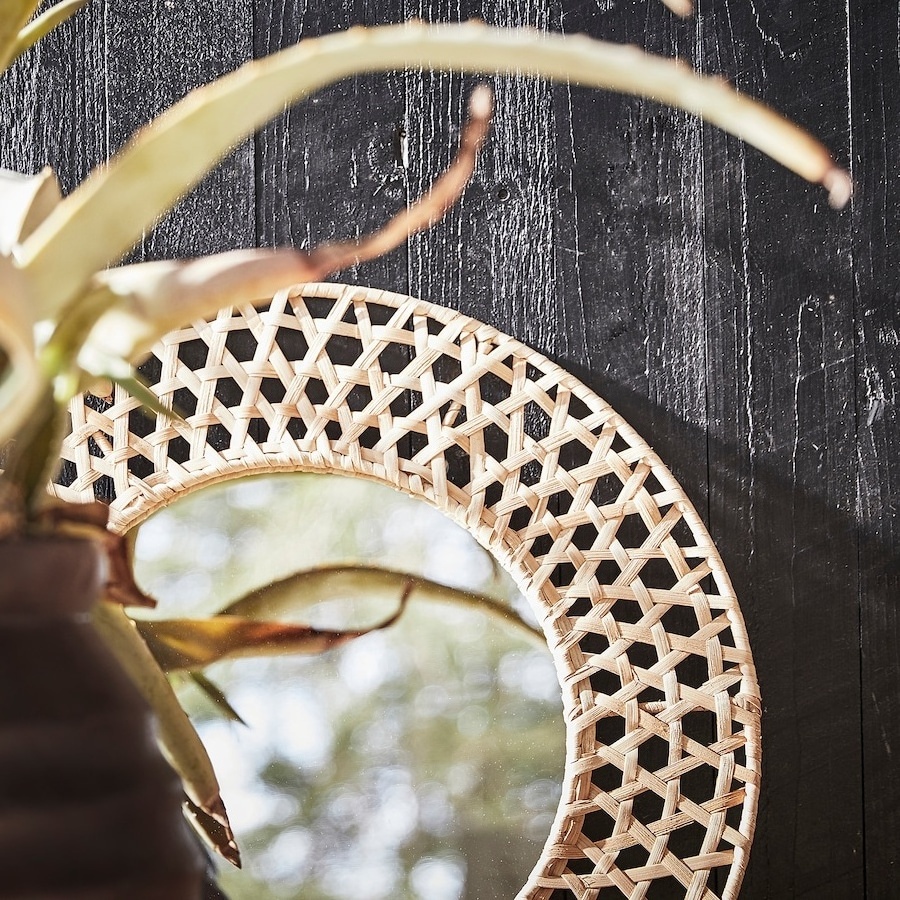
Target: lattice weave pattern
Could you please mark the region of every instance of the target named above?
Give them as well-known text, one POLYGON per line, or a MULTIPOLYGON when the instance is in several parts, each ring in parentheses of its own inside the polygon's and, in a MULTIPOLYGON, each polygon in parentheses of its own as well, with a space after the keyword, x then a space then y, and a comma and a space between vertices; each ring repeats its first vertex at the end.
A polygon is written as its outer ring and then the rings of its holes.
POLYGON ((566 772, 558 815, 541 857, 519 897, 533 899, 682 896, 692 899, 736 896, 752 837, 759 775, 759 694, 742 615, 720 559, 694 509, 662 462, 607 404, 563 370, 509 337, 457 313, 403 296, 339 285, 308 285, 279 293, 267 306, 242 306, 166 337, 147 369, 156 393, 187 416, 187 425, 161 415, 154 420, 120 389, 101 413, 79 399, 72 405, 72 430, 63 453, 71 464, 60 495, 73 500, 91 500, 98 485, 113 496, 114 527, 125 530, 187 490, 250 472, 293 470, 336 472, 379 480, 430 502, 461 522, 513 573, 538 612, 552 650, 563 693, 568 739, 566 772))

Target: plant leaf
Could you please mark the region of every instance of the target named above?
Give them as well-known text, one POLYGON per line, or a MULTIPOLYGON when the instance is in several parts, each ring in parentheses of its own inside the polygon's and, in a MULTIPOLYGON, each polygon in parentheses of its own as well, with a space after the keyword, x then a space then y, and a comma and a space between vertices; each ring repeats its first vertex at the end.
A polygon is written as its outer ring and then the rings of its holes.
POLYGON ((318 281, 343 268, 382 255, 416 232, 431 226, 458 200, 474 170, 477 154, 487 135, 492 105, 490 91, 483 87, 475 89, 470 99, 470 116, 463 130, 460 148, 452 164, 422 198, 395 216, 382 228, 360 239, 326 244, 307 252, 260 250, 233 251, 191 261, 162 261, 115 268, 98 274, 93 281, 94 288, 116 299, 98 319, 79 354, 79 362, 83 369, 97 375, 116 358, 139 361, 162 336, 183 323, 212 316, 221 308, 240 302, 269 299, 274 292, 292 283, 318 281))
POLYGON ((225 858, 233 860, 238 851, 233 837, 215 773, 205 747, 180 704, 168 679, 139 635, 134 623, 118 605, 103 601, 95 607, 93 620, 98 633, 141 692, 155 713, 159 724, 158 736, 163 752, 182 779, 185 791, 192 805, 202 810, 218 824, 215 847, 225 858))
POLYGON ((168 672, 197 669, 221 660, 241 657, 298 654, 319 654, 394 623, 401 614, 405 604, 405 597, 401 596, 400 608, 387 619, 369 628, 349 630, 322 630, 303 625, 287 624, 274 621, 260 621, 237 615, 219 615, 206 619, 188 619, 136 620, 136 628, 162 669, 168 672))
POLYGON ((11 61, 15 60, 40 40, 86 5, 91 0, 64 0, 51 7, 20 30, 11 51, 11 61))
POLYGON ((753 144, 808 179, 826 184, 836 206, 849 198, 850 181, 819 142, 771 110, 737 93, 721 79, 697 75, 682 63, 644 53, 635 47, 520 29, 493 29, 478 23, 435 25, 409 23, 368 29, 359 28, 303 42, 264 59, 248 63, 239 70, 193 92, 144 129, 108 165, 98 169, 58 207, 23 246, 21 261, 43 316, 53 316, 79 295, 94 274, 128 251, 150 225, 192 187, 231 146, 290 104, 341 78, 360 72, 426 66, 484 72, 518 72, 651 97, 697 114, 753 144))
POLYGON ((221 688, 200 671, 190 671, 186 673, 187 677, 212 703, 225 719, 238 723, 246 727, 247 724, 234 708, 221 688))
POLYGON ((4 0, 2 11, 0 15, 0 73, 8 68, 14 58, 14 49, 18 41, 20 32, 33 15, 41 0, 4 0))
POLYGON ((7 170, 0 170, 0 253, 10 255, 17 244, 29 236, 34 230, 61 201, 61 193, 58 181, 52 168, 46 167, 35 176, 28 176, 7 170))
POLYGON ((299 572, 255 590, 224 608, 220 614, 244 616, 250 618, 275 618, 298 613, 326 600, 335 599, 362 600, 394 604, 400 591, 408 590, 408 601, 447 603, 479 610, 505 622, 540 646, 546 646, 546 640, 542 632, 525 621, 508 605, 489 595, 450 587, 425 578, 381 567, 362 565, 338 565, 319 567, 299 572))

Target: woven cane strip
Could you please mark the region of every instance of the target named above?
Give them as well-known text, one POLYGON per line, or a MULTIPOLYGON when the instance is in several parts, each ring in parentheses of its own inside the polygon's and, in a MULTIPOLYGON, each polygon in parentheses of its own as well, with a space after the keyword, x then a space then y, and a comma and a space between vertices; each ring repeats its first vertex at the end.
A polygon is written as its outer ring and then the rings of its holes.
POLYGON ((543 625, 562 687, 567 733, 567 765, 559 811, 545 849, 519 898, 653 897, 654 885, 690 899, 737 896, 753 831, 760 766, 758 685, 742 616, 722 562, 697 514, 663 463, 608 405, 570 375, 512 338, 452 311, 396 294, 340 285, 308 285, 280 293, 267 305, 242 306, 167 336, 154 351, 153 390, 188 413, 186 425, 159 415, 150 422, 134 400, 119 389, 103 412, 76 400, 64 455, 71 464, 61 496, 78 502, 92 499, 99 482, 113 493, 112 526, 125 531, 188 490, 251 472, 294 470, 330 472, 372 478, 430 502, 463 525, 508 568, 530 599, 543 625))

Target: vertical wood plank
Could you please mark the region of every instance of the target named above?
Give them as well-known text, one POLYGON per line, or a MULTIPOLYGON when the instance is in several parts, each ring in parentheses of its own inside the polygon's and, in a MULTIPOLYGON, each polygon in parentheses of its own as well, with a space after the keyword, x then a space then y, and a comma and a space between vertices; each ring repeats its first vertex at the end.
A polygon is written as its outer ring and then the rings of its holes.
POLYGON ((895 5, 858 0, 850 4, 850 50, 853 126, 853 168, 856 184, 854 216, 857 318, 856 322, 859 496, 862 681, 862 716, 864 751, 866 895, 874 900, 886 900, 896 895, 900 863, 900 786, 894 754, 900 747, 900 564, 900 414, 898 410, 898 367, 900 363, 898 300, 900 280, 896 261, 900 252, 900 150, 900 100, 897 89, 900 77, 898 10, 895 5))
MULTIPOLYGON (((252 0, 200 0, 189 5, 163 0, 149 4, 135 0, 107 2, 103 7, 104 68, 108 153, 113 153, 138 129, 194 88, 236 68, 252 57, 252 0)), ((249 140, 242 143, 147 236, 135 256, 145 259, 194 257, 233 248, 255 245, 255 197, 253 143, 249 140)))
POLYGON ((106 113, 104 68, 103 3, 95 3, 82 10, 23 56, 14 66, 0 77, 0 120, 3 124, 0 146, 0 166, 32 175, 47 164, 55 168, 65 192, 70 192, 94 166, 106 159, 106 113))
MULTIPOLYGON (((708 129, 705 133, 705 177, 711 490, 711 527, 735 582, 747 621, 763 695, 763 793, 744 897, 863 897, 858 623, 855 528, 853 303, 849 253, 849 216, 828 210, 824 196, 752 151, 708 129)), ((837 4, 818 6, 814 12, 792 4, 704 5, 702 29, 704 69, 732 76, 740 88, 761 97, 814 130, 846 162, 847 154, 846 32, 844 10, 837 4)))
MULTIPOLYGON (((399 133, 404 124, 405 96, 402 75, 380 73, 350 78, 319 92, 316 96, 291 109, 260 132, 257 141, 257 242, 264 246, 291 246, 307 248, 329 240, 353 238, 375 229, 404 207, 407 199, 405 176, 398 152, 399 133)), ((255 55, 268 55, 301 39, 347 29, 354 25, 374 25, 395 21, 394 9, 370 0, 352 0, 339 4, 319 4, 298 0, 257 0, 255 16, 255 55)), ((406 292, 406 247, 401 247, 382 259, 361 265, 335 276, 339 280, 406 292)))

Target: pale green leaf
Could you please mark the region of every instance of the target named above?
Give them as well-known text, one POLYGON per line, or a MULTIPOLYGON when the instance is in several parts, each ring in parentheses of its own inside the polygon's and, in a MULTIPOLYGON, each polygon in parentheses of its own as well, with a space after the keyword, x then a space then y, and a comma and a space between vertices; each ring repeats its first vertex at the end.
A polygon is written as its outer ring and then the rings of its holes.
POLYGON ((827 185, 836 204, 849 197, 849 177, 837 168, 822 144, 771 110, 735 92, 722 79, 699 76, 683 63, 646 54, 637 48, 572 36, 490 28, 481 24, 437 25, 409 23, 370 29, 357 29, 304 42, 267 58, 249 63, 236 72, 193 92, 139 134, 109 165, 98 169, 62 203, 25 244, 21 258, 44 314, 52 315, 78 296, 95 273, 126 253, 152 223, 196 183, 228 149, 284 108, 326 85, 354 73, 412 67, 428 67, 479 72, 518 72, 651 97, 697 114, 753 144, 807 178, 827 185))
POLYGON ((236 851, 217 779, 207 752, 195 729, 182 708, 167 678, 139 634, 134 623, 119 606, 103 601, 95 608, 93 620, 98 633, 141 692, 155 713, 159 726, 158 735, 162 749, 182 781, 188 798, 221 826, 221 840, 226 846, 218 848, 227 857, 236 851))
POLYGON ((29 21, 40 4, 40 0, 2 0, 0 7, 0 72, 8 68, 14 59, 15 48, 19 39, 19 34, 29 21))
POLYGON ((333 565, 314 568, 296 573, 257 589, 225 607, 221 614, 243 616, 254 619, 270 619, 296 615, 321 602, 335 599, 380 604, 392 607, 402 591, 408 590, 408 602, 427 602, 451 604, 484 612, 511 626, 519 633, 542 646, 547 646, 543 632, 527 623, 510 605, 483 593, 453 588, 422 577, 381 567, 365 565, 333 565))
POLYGON ((61 193, 58 181, 52 169, 45 167, 38 175, 28 176, 6 170, 0 170, 0 254, 10 255, 18 244, 32 233, 35 229, 61 201, 61 193))
POLYGON ((40 40, 86 5, 91 0, 64 0, 51 7, 27 25, 20 30, 11 52, 11 59, 15 60, 40 40))
POLYGON ((246 726, 247 724, 231 704, 223 690, 201 671, 188 671, 186 676, 203 694, 213 705, 218 712, 227 720, 246 726))

